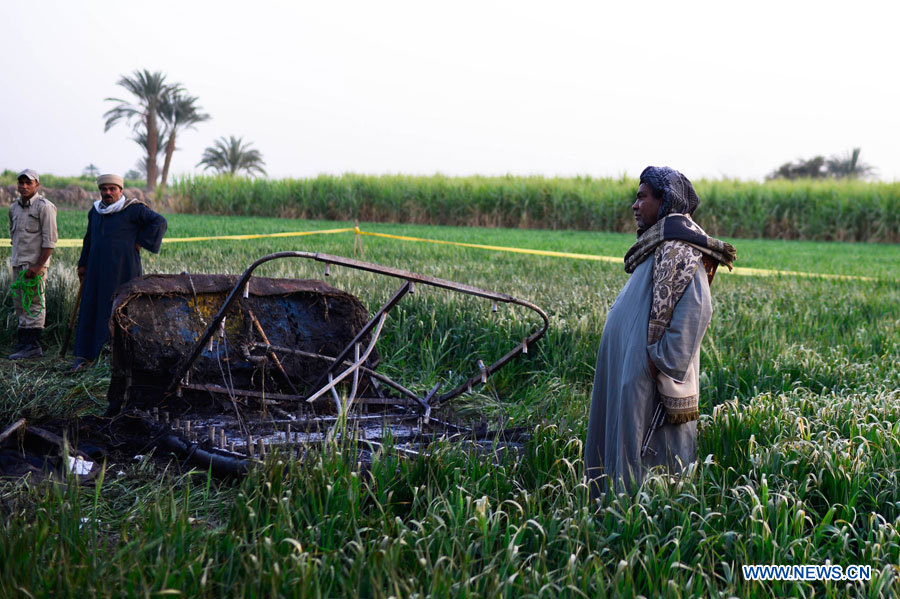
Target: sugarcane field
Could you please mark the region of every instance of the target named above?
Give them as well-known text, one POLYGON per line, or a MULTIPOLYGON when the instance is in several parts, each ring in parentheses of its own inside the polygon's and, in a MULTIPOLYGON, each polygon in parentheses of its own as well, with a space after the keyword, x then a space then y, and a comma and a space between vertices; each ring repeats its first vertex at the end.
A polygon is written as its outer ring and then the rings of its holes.
POLYGON ((88 6, 15 4, 9 11, 16 30, 0 42, 10 79, 0 119, 9 140, 0 147, 0 208, 9 223, 0 244, 0 597, 360 597, 364 598, 559 597, 895 597, 900 589, 900 157, 894 142, 900 84, 883 75, 896 9, 874 5, 850 12, 827 6, 716 6, 474 5, 260 3, 258 7, 202 1, 154 12, 104 1, 88 6), (846 35, 854 60, 815 33, 826 29, 846 35))

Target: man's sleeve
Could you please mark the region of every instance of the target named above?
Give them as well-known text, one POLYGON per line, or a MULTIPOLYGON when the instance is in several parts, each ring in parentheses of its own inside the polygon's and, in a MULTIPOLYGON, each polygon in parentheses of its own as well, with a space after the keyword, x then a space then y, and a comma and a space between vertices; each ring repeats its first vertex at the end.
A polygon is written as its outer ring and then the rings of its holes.
POLYGON ((136 241, 140 246, 154 253, 158 253, 160 249, 163 237, 167 229, 167 220, 161 215, 148 208, 141 206, 141 211, 139 215, 140 222, 139 230, 136 241))
POLYGON ((89 210, 88 217, 88 222, 85 235, 83 239, 82 250, 77 266, 82 267, 86 266, 90 252, 91 244, 91 213, 89 210))
POLYGON ((708 286, 705 280, 706 275, 703 269, 698 269, 683 295, 675 306, 670 323, 658 341, 648 346, 649 356, 659 370, 677 381, 683 381, 693 358, 701 343, 711 319, 712 309, 708 286))
POLYGON ((41 225, 42 243, 41 248, 55 248, 58 240, 58 235, 56 217, 57 211, 55 205, 46 201, 40 217, 41 225))

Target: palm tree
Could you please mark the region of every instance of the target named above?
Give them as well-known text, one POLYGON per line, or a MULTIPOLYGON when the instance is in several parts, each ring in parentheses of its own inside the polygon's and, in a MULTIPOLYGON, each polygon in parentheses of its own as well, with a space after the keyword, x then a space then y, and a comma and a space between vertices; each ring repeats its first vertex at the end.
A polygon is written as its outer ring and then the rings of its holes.
MULTIPOLYGON (((143 148, 145 153, 149 151, 149 139, 145 131, 141 130, 136 132, 132 138, 137 144, 143 148)), ((157 149, 157 158, 164 156, 164 132, 158 130, 156 136, 155 145, 157 149)), ((142 157, 146 164, 146 156, 142 157)))
POLYGON ((241 138, 231 136, 226 140, 224 136, 214 142, 214 145, 205 149, 201 160, 196 166, 204 165, 204 170, 213 169, 220 173, 233 175, 241 171, 251 174, 255 172, 263 175, 267 174, 263 168, 264 162, 258 150, 250 148, 250 143, 244 144, 241 138))
MULTIPOLYGON (((145 131, 138 131, 132 138, 144 151, 145 155, 141 156, 136 163, 136 167, 141 172, 141 177, 147 180, 147 155, 149 144, 148 137, 145 131)), ((162 132, 158 131, 156 139, 157 155, 157 163, 163 155, 163 149, 164 145, 162 132)), ((157 182, 154 179, 154 188, 157 182)))
POLYGON ((837 155, 832 156, 827 162, 827 167, 828 173, 837 178, 862 178, 874 173, 874 167, 858 160, 862 148, 854 148, 851 152, 843 156, 837 155))
POLYGON ((165 155, 160 184, 160 188, 165 188, 173 154, 176 149, 176 135, 179 130, 193 128, 198 123, 207 121, 211 118, 208 114, 200 112, 201 108, 196 105, 198 98, 183 94, 180 90, 173 93, 167 94, 159 108, 159 116, 166 126, 164 134, 167 138, 165 145, 165 155))
POLYGON ((140 157, 136 162, 133 169, 139 174, 136 178, 146 180, 146 157, 140 157))
POLYGON ((766 179, 787 179, 791 180, 804 178, 819 179, 826 177, 828 174, 825 164, 825 158, 820 155, 809 159, 799 159, 795 162, 784 163, 778 169, 767 175, 766 179))
POLYGON ((138 135, 143 134, 146 141, 147 187, 148 191, 155 191, 158 172, 157 160, 159 131, 158 126, 158 110, 165 97, 180 90, 180 86, 167 84, 163 72, 151 72, 145 69, 134 71, 131 76, 122 76, 117 83, 137 98, 137 102, 133 104, 125 100, 111 97, 104 100, 117 103, 104 114, 106 121, 104 130, 107 131, 121 120, 131 124, 138 135))

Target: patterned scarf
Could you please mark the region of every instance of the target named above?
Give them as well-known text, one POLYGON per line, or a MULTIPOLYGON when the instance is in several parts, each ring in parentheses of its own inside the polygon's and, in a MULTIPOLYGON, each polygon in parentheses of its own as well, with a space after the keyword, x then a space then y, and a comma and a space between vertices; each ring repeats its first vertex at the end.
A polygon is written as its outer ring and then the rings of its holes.
MULTIPOLYGON (((631 273, 647 258, 654 255, 653 286, 647 342, 649 346, 659 341, 670 323, 676 305, 702 262, 710 284, 719 264, 725 264, 730 270, 736 257, 735 249, 732 245, 708 236, 687 214, 669 214, 644 231, 625 256, 625 271, 631 273)), ((661 372, 657 376, 657 390, 666 412, 668 422, 675 424, 685 423, 699 418, 699 384, 690 368, 684 381, 679 381, 661 372)))

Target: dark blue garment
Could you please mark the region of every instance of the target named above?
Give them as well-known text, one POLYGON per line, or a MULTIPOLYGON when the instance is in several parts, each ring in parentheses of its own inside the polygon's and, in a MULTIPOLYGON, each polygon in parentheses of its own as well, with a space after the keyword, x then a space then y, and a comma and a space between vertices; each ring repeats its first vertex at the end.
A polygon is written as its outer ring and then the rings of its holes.
POLYGON ((86 266, 73 355, 91 360, 98 356, 109 335, 109 322, 114 292, 119 285, 142 275, 141 258, 135 244, 157 254, 167 227, 165 218, 140 203, 134 203, 119 212, 102 215, 92 207, 88 215, 88 223, 78 267, 86 266))

